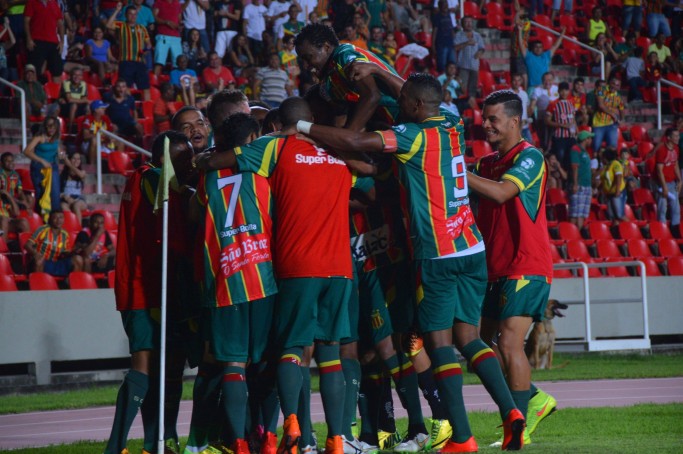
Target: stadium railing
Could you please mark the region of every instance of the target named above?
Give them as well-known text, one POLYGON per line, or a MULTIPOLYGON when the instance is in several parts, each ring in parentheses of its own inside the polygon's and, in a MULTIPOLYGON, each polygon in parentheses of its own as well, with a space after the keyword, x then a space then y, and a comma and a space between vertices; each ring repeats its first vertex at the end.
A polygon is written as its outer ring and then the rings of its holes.
MULTIPOLYGON (((566 36, 564 36, 564 40, 571 42, 578 46, 600 55, 601 65, 601 79, 605 80, 605 57, 603 53, 596 48, 590 46, 581 42, 574 38, 566 36)), ((546 31, 557 36, 562 34, 551 28, 545 26, 539 23, 534 21, 530 21, 531 24, 536 27, 546 31)))
POLYGON ((647 276, 645 264, 641 261, 618 261, 613 262, 589 263, 582 262, 558 263, 553 265, 553 269, 561 270, 582 269, 583 295, 585 310, 585 343, 588 351, 603 351, 647 349, 651 348, 649 329, 647 287, 647 276), (643 330, 643 338, 634 337, 606 339, 594 339, 591 327, 591 304, 599 303, 623 303, 626 302, 635 303, 642 302, 643 330), (588 268, 607 268, 621 266, 638 266, 640 270, 641 298, 634 297, 629 299, 620 298, 613 300, 595 300, 591 303, 589 279, 588 268))
POLYGON ((0 84, 8 86, 20 94, 20 106, 22 127, 21 129, 22 147, 22 151, 26 149, 27 145, 27 130, 26 126, 27 124, 26 101, 26 95, 24 90, 15 84, 5 79, 0 78, 0 84))
POLYGON ((661 84, 663 83, 670 86, 683 90, 683 86, 682 86, 671 81, 666 79, 661 79, 657 81, 657 129, 662 130, 662 98, 661 100, 662 89, 661 84))
POLYGON ((102 195, 102 134, 113 140, 119 141, 128 147, 133 149, 140 153, 151 157, 151 153, 148 151, 128 141, 117 135, 105 130, 99 129, 96 135, 97 157, 96 163, 97 171, 97 194, 102 195))

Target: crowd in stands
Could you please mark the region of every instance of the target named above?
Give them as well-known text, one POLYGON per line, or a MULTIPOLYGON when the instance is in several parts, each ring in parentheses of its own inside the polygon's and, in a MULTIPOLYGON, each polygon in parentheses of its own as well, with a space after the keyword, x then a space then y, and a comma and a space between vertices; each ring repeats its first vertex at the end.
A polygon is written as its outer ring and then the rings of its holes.
MULTIPOLYGON (((485 146, 480 109, 482 98, 495 89, 510 88, 521 97, 524 107, 524 138, 545 150, 551 177, 547 187, 562 191, 566 212, 552 204, 549 215, 556 221, 570 221, 582 229, 591 220, 626 222, 654 219, 669 223, 672 234, 680 237, 681 135, 683 128, 683 89, 663 86, 663 100, 675 122, 665 125, 663 138, 653 141, 640 125, 629 122, 628 109, 640 109, 639 100, 653 102, 653 86, 662 78, 683 85, 683 2, 664 0, 582 0, 464 2, 465 17, 460 18, 459 0, 245 0, 130 0, 127 4, 113 1, 6 0, 0 3, 0 77, 13 81, 25 91, 32 138, 23 153, 31 160, 30 172, 22 177, 13 170, 13 155, 4 154, 0 174, 0 234, 7 240, 34 229, 27 220, 36 214, 54 230, 40 235, 58 235, 59 212, 73 212, 80 227, 87 219, 88 210, 83 193, 87 171, 97 158, 96 134, 100 129, 112 132, 147 149, 153 136, 170 128, 173 115, 186 104, 205 110, 210 96, 230 87, 243 91, 253 104, 272 110, 289 96, 305 93, 317 80, 316 75, 294 52, 294 38, 307 22, 331 25, 343 42, 371 51, 405 76, 412 72, 432 72, 443 85, 443 107, 465 118, 470 164, 491 150, 485 146), (482 28, 497 28, 510 43, 509 70, 491 72, 482 28), (647 219, 633 195, 638 190, 648 190, 654 203, 654 215, 647 219), (578 77, 558 77, 558 64, 579 67, 578 77), (589 52, 572 42, 575 38, 597 50, 589 52), (557 35, 532 25, 531 20, 557 31, 557 35)), ((36 231, 26 247, 37 269, 49 270, 37 256, 63 257, 65 251, 42 254, 36 231)), ((119 142, 102 137, 103 153, 128 152, 139 162, 141 158, 119 142)), ((90 269, 87 259, 70 261, 69 270, 90 269)))

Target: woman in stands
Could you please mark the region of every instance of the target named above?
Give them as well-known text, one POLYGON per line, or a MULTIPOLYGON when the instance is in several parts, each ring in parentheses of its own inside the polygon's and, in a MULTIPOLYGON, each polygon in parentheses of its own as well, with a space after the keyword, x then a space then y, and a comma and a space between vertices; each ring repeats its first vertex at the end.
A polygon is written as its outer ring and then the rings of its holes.
POLYGON ((188 67, 199 73, 208 65, 208 61, 207 54, 203 47, 202 48, 200 33, 197 29, 191 29, 189 32, 189 40, 182 43, 183 53, 188 59, 188 67))
POLYGON ((60 175, 61 187, 61 206, 63 211, 71 211, 76 215, 79 225, 82 225, 82 211, 88 209, 82 193, 86 173, 82 168, 82 155, 77 152, 69 157, 64 158, 64 166, 60 175))
POLYGON ((53 210, 60 210, 60 183, 58 159, 61 149, 60 119, 53 116, 47 116, 44 121, 38 133, 34 137, 23 152, 32 161, 30 167, 30 174, 35 190, 36 210, 43 216, 53 210), (49 178, 50 185, 46 184, 49 178))
POLYGON ((102 27, 98 26, 93 29, 92 38, 86 41, 85 50, 85 54, 86 60, 90 66, 91 70, 99 76, 100 81, 104 81, 106 73, 112 72, 116 67, 116 61, 111 51, 111 43, 106 39, 104 39, 104 33, 102 27))

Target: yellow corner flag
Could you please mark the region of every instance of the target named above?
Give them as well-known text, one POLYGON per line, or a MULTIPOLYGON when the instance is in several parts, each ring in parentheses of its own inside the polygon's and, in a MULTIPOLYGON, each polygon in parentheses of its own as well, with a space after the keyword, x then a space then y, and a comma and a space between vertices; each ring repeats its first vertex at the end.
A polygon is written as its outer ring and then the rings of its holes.
POLYGON ((163 207, 163 202, 169 200, 169 186, 175 189, 179 188, 173 165, 170 156, 170 142, 168 136, 164 140, 164 152, 160 180, 157 189, 154 207, 154 213, 156 214, 163 207))

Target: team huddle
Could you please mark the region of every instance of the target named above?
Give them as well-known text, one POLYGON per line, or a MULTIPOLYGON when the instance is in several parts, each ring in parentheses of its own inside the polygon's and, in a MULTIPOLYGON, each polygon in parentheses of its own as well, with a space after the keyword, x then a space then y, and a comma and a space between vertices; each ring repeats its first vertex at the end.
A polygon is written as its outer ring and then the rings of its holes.
POLYGON ((199 367, 194 386, 191 426, 185 453, 256 452, 271 454, 324 451, 329 454, 393 452, 476 452, 479 448, 470 428, 462 391, 462 370, 454 345, 498 405, 503 429, 501 450, 520 450, 540 421, 556 408, 555 399, 532 385, 523 341, 533 320, 542 320, 550 289, 552 269, 544 207, 546 171, 542 153, 521 138, 521 100, 511 91, 494 92, 485 100, 483 115, 487 139, 499 153, 481 160, 471 173, 466 170, 463 120, 440 109, 443 88, 433 76, 415 73, 405 81, 373 54, 339 42, 331 27, 309 24, 296 36, 296 52, 304 63, 315 69, 320 82, 302 97, 290 97, 274 110, 250 109, 243 93, 226 90, 211 97, 206 117, 196 107, 184 107, 173 116, 172 129, 154 139, 151 162, 137 169, 125 187, 120 210, 115 295, 131 348, 131 367, 119 391, 114 422, 106 453, 124 453, 129 429, 140 408, 145 432, 144 452, 156 452, 158 400, 159 309, 161 296, 161 223, 153 208, 167 141, 177 180, 169 194, 168 312, 164 430, 167 452, 180 452, 176 427, 184 366, 199 367), (310 424, 311 359, 316 361, 327 432, 326 441, 316 440, 310 424), (393 417, 391 383, 408 415, 408 433, 398 435, 393 417), (427 429, 419 398, 420 390, 431 407, 431 428, 427 429), (280 410, 285 420, 280 441, 276 432, 280 410), (208 149, 210 123, 214 146, 208 149))

